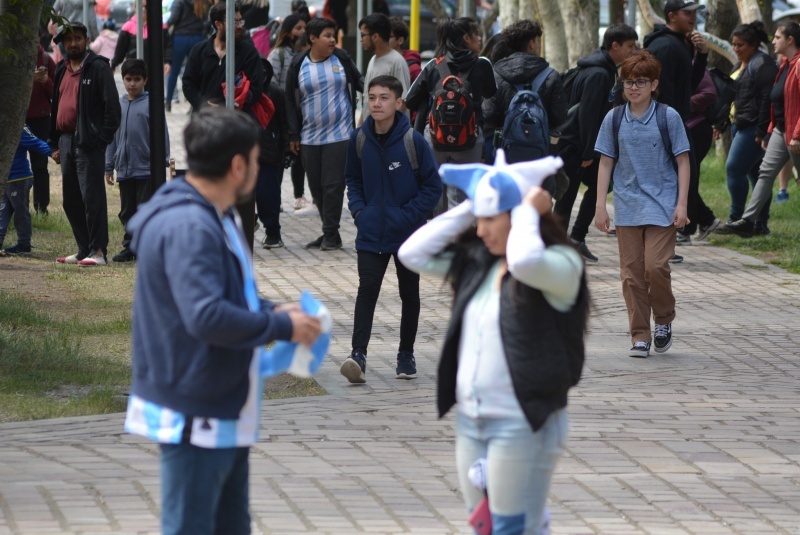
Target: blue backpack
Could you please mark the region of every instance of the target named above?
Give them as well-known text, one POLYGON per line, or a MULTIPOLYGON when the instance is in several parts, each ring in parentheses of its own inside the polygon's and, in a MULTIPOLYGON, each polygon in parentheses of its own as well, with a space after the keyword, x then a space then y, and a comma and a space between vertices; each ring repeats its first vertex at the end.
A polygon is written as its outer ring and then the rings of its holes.
POLYGON ((547 113, 538 91, 548 76, 553 70, 550 66, 539 73, 530 85, 513 84, 517 91, 510 103, 502 129, 502 142, 499 147, 504 150, 507 163, 513 163, 535 160, 547 156, 549 152, 550 140, 547 113))

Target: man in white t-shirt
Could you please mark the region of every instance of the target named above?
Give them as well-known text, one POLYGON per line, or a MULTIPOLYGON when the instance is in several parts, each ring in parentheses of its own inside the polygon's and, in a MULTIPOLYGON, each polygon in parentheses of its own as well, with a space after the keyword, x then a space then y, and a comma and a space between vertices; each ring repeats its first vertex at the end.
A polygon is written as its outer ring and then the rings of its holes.
MULTIPOLYGON (((375 52, 368 65, 363 86, 368 87, 370 81, 378 76, 389 75, 399 80, 403 86, 404 95, 410 85, 410 75, 407 63, 403 56, 391 47, 390 42, 392 31, 392 26, 389 17, 381 13, 374 13, 359 21, 359 27, 361 44, 366 52, 375 52)), ((364 99, 361 116, 358 125, 360 126, 369 114, 369 109, 366 98, 364 99)))

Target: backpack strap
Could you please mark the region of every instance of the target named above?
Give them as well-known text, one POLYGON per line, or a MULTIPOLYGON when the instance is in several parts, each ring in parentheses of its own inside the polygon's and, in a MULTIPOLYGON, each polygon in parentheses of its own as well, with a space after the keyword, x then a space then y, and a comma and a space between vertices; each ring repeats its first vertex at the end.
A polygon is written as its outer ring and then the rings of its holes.
POLYGON ((411 167, 418 179, 419 179, 419 163, 414 142, 414 128, 409 128, 405 133, 403 137, 403 141, 406 153, 411 167))
POLYGON ((669 124, 667 118, 668 105, 658 102, 657 102, 655 111, 656 115, 657 125, 662 138, 662 142, 667 153, 677 173, 677 161, 673 153, 672 141, 669 130, 669 124))
POLYGON ((626 105, 625 104, 617 106, 613 109, 612 124, 612 132, 615 146, 616 160, 618 160, 620 156, 619 137, 619 133, 624 116, 625 109, 626 105))
POLYGON ((358 158, 361 159, 361 156, 364 144, 365 144, 366 136, 363 131, 363 127, 358 129, 358 132, 356 138, 356 150, 358 158))
POLYGON ((531 90, 538 93, 541 87, 544 83, 549 74, 555 70, 548 66, 541 72, 536 76, 531 84, 531 90))

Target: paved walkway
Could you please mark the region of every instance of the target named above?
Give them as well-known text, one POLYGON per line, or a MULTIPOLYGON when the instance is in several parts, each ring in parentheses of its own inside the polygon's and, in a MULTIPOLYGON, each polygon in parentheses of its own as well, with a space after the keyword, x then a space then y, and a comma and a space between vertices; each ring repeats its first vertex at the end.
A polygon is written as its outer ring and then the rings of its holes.
MULTIPOLYGON (((601 262, 588 268, 594 303, 584 378, 570 398, 571 435, 568 452, 557 468, 550 499, 554 534, 800 534, 800 370, 798 366, 800 277, 730 251, 700 244, 681 249, 687 260, 672 271, 678 307, 673 348, 667 354, 643 360, 627 358, 626 310, 620 292, 615 240, 592 231, 588 241, 601 262)), ((448 316, 449 296, 438 281, 422 279, 423 306, 416 353, 420 378, 410 382, 393 379, 400 310, 393 268, 389 269, 376 315, 365 386, 350 386, 337 372, 348 351, 356 286, 354 229, 346 213, 343 219, 344 250, 326 253, 303 250, 300 245, 318 236, 319 222, 313 213, 292 213, 288 175, 284 183, 283 250, 256 250, 260 289, 275 300, 293 299, 308 288, 327 303, 336 319, 332 352, 317 377, 328 396, 264 402, 262 442, 251 453, 253 526, 256 533, 425 534, 468 533, 453 466, 453 418, 437 420, 434 407, 436 362, 448 316)), ((123 414, 0 425, 0 534, 91 533, 157 533, 159 512, 157 449, 151 442, 122 433, 123 414)))

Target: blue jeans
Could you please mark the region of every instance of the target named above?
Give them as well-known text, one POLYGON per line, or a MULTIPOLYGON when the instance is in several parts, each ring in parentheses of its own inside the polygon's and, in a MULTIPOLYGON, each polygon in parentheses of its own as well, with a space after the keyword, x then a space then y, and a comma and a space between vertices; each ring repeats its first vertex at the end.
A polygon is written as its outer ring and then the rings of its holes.
POLYGON ((249 497, 249 448, 203 449, 185 442, 180 444, 160 444, 161 451, 162 531, 163 535, 249 535, 251 521, 248 507, 249 497))
POLYGON ((5 193, 0 204, 0 248, 2 245, 13 214, 17 235, 17 244, 24 246, 30 246, 31 242, 32 230, 31 216, 29 210, 29 195, 32 179, 22 180, 23 181, 10 182, 7 184, 5 193))
POLYGON ((560 409, 551 414, 541 429, 534 433, 526 419, 474 419, 460 413, 457 417, 456 462, 460 487, 467 508, 470 512, 483 497, 483 492, 472 485, 467 476, 468 470, 477 459, 486 458, 488 462, 487 487, 493 527, 492 535, 540 535, 544 511, 551 479, 557 462, 565 450, 568 432, 568 418, 566 409, 560 409))
POLYGON ((173 100, 174 93, 184 60, 189 54, 192 48, 198 43, 204 40, 203 35, 175 35, 173 39, 173 61, 171 70, 168 77, 167 83, 166 102, 173 100))
MULTIPOLYGON (((745 209, 751 183, 754 187, 758 179, 759 169, 764 153, 759 143, 755 142, 756 125, 738 129, 733 125, 731 126, 732 142, 726 164, 727 185, 731 199, 731 205, 729 219, 733 221, 740 219, 745 209)), ((766 223, 769 217, 769 202, 760 212, 757 221, 766 223)))
POLYGON ((267 164, 260 166, 257 182, 255 199, 258 216, 265 230, 266 236, 280 238, 280 225, 279 221, 281 201, 281 185, 283 173, 283 167, 267 164))

